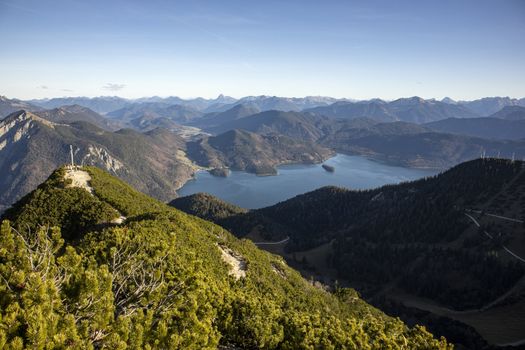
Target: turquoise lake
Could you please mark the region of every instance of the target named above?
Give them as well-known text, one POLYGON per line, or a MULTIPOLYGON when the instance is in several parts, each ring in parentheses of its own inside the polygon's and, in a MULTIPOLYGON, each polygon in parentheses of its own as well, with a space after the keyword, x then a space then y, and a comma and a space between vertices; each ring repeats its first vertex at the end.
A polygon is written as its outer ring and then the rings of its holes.
POLYGON ((362 157, 338 154, 324 163, 334 167, 336 172, 330 173, 323 169, 320 164, 312 165, 285 165, 278 167, 278 174, 274 176, 260 176, 240 171, 232 171, 229 177, 223 178, 214 176, 205 171, 198 172, 195 179, 188 182, 178 191, 180 197, 200 192, 207 192, 224 200, 242 207, 253 209, 268 206, 320 187, 332 185, 352 189, 369 189, 388 184, 394 184, 437 174, 436 170, 417 169, 391 166, 362 157))

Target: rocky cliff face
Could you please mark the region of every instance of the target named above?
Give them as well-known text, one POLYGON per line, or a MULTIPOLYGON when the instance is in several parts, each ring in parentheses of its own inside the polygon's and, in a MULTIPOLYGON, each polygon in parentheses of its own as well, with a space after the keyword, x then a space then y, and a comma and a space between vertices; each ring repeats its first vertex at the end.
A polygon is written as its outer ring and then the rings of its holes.
POLYGON ((153 133, 143 134, 129 130, 114 132, 105 131, 89 123, 79 122, 64 124, 51 122, 27 111, 20 111, 12 114, 0 122, 0 210, 4 210, 13 202, 36 187, 41 182, 57 167, 70 162, 69 145, 73 145, 75 163, 96 166, 131 183, 142 191, 163 200, 173 199, 176 195, 176 190, 193 175, 195 168, 192 163, 183 157, 185 148, 185 142, 174 134, 153 133))

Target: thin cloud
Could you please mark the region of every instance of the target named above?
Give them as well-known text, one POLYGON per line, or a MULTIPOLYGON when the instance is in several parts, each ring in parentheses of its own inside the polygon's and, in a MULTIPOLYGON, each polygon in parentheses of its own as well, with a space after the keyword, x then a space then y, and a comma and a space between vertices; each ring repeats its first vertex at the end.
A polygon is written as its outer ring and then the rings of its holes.
POLYGON ((66 92, 73 92, 73 90, 69 89, 61 89, 61 91, 66 92))
POLYGON ((38 14, 41 15, 39 13, 27 7, 21 6, 12 2, 8 1, 0 1, 0 5, 3 5, 10 8, 23 12, 34 14, 38 14))
POLYGON ((49 87, 45 85, 42 85, 38 87, 41 89, 45 89, 45 90, 49 89, 49 87))
POLYGON ((350 17, 356 20, 369 21, 390 21, 417 22, 421 22, 422 20, 421 18, 414 16, 409 16, 404 13, 400 12, 385 12, 377 11, 377 9, 364 8, 360 9, 355 9, 349 13, 350 17))
MULTIPOLYGON (((174 21, 180 24, 184 25, 192 30, 201 32, 211 37, 232 49, 239 50, 246 50, 246 47, 238 45, 236 42, 224 36, 220 35, 215 31, 209 30, 200 25, 197 25, 198 22, 194 20, 190 20, 191 16, 170 16, 169 18, 174 21)), ((211 18, 210 16, 206 18, 211 18)))
POLYGON ((111 91, 119 91, 125 88, 126 86, 125 84, 111 83, 106 83, 103 87, 103 89, 111 91))
POLYGON ((218 13, 208 14, 202 13, 200 14, 190 14, 184 15, 170 16, 170 18, 176 20, 186 22, 199 23, 206 22, 211 24, 222 25, 256 25, 261 23, 255 19, 236 15, 226 14, 216 14, 218 13))

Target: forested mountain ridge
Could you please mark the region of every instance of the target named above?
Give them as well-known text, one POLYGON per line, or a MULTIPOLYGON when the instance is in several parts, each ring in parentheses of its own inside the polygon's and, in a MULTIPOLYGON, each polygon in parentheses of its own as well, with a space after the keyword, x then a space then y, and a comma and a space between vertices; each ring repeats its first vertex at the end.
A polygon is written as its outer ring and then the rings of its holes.
POLYGON ((122 128, 121 124, 104 117, 88 108, 77 105, 68 105, 48 110, 44 110, 35 112, 38 116, 55 123, 63 123, 67 124, 80 121, 84 122, 88 122, 106 130, 112 131, 122 128))
POLYGON ((192 195, 176 198, 168 204, 182 211, 202 218, 216 223, 219 220, 231 217, 235 215, 248 212, 248 210, 226 202, 221 200, 218 198, 206 193, 197 193, 192 195))
MULTIPOLYGON (((523 162, 498 159, 479 159, 461 164, 437 176, 403 184, 385 186, 374 190, 354 191, 332 187, 324 188, 298 196, 270 207, 218 218, 214 221, 238 235, 271 241, 279 241, 286 237, 290 238, 285 247, 272 248, 305 274, 327 282, 350 285, 378 304, 384 305, 386 300, 414 305, 416 300, 427 311, 436 310, 424 305, 438 305, 445 310, 479 310, 480 323, 455 311, 443 311, 437 313, 476 327, 477 331, 491 344, 501 344, 521 340, 519 328, 506 326, 513 321, 518 326, 525 316, 517 311, 523 309, 525 287, 519 282, 525 275, 525 245, 523 234, 525 211, 525 167, 523 162), (507 304, 515 306, 512 315, 498 311, 507 304), (487 314, 497 313, 499 328, 494 329, 494 321, 487 314), (417 298, 424 298, 434 304, 426 304, 417 298)), ((186 204, 181 209, 190 208, 193 215, 199 215, 199 204, 186 204)), ((182 197, 173 203, 177 208, 183 201, 182 197)), ((449 329, 440 334, 451 334, 449 329)))
POLYGON ((31 111, 41 110, 41 108, 28 102, 23 101, 16 99, 10 99, 4 96, 0 95, 0 119, 4 118, 10 114, 19 110, 24 109, 31 111))
POLYGON ((294 112, 286 112, 275 110, 270 110, 235 120, 230 121, 215 127, 206 130, 217 134, 236 129, 241 129, 262 134, 267 133, 278 133, 290 137, 303 140, 315 141, 325 134, 325 127, 332 127, 334 121, 324 117, 318 117, 310 113, 294 112))
POLYGON ((509 120, 491 117, 483 117, 479 118, 454 118, 446 119, 435 122, 425 124, 425 126, 435 131, 457 134, 461 134, 488 139, 511 140, 521 140, 525 139, 525 117, 521 120, 517 119, 515 120, 509 119, 509 120))
POLYGON ((271 134, 261 135, 243 130, 231 130, 216 136, 206 137, 187 143, 188 156, 199 164, 206 167, 219 168, 227 167, 236 170, 243 170, 261 175, 277 174, 276 165, 291 163, 320 163, 335 153, 331 150, 307 141, 301 141, 277 134, 271 134))
POLYGON ((121 122, 128 123, 134 120, 142 118, 145 116, 152 118, 166 118, 177 123, 184 123, 202 117, 203 113, 191 107, 182 105, 172 105, 156 102, 151 102, 147 103, 138 103, 130 105, 118 110, 113 111, 107 114, 110 118, 121 122))
POLYGON ((471 101, 459 101, 456 103, 466 107, 481 116, 488 116, 492 114, 497 112, 506 107, 519 106, 525 106, 525 98, 518 99, 514 98, 506 97, 487 97, 471 101))
POLYGON ((287 112, 290 111, 298 111, 319 106, 325 106, 340 100, 335 98, 320 96, 315 96, 297 97, 299 98, 259 95, 261 96, 246 96, 230 104, 224 104, 221 106, 210 106, 207 110, 211 112, 220 112, 226 110, 241 104, 255 108, 261 111, 278 110, 287 112))
POLYGON ((136 191, 121 181, 94 167, 59 168, 45 182, 5 213, 0 232, 0 345, 5 349, 54 347, 67 349, 128 348, 213 349, 220 345, 233 348, 293 349, 312 348, 334 349, 339 348, 367 349, 402 348, 443 349, 451 347, 443 339, 437 341, 421 327, 407 328, 401 321, 389 317, 362 301, 352 289, 338 288, 333 294, 306 281, 279 257, 259 250, 250 241, 237 239, 219 226, 183 213, 136 191))
POLYGON ((225 123, 240 119, 261 112, 260 109, 255 106, 248 104, 237 104, 231 108, 221 112, 208 113, 201 118, 196 120, 192 122, 192 126, 193 125, 205 128, 210 128, 217 127, 225 123))
POLYGON ((499 118, 509 120, 514 120, 516 121, 521 120, 525 120, 525 102, 524 105, 518 106, 507 106, 498 111, 490 116, 490 117, 495 118, 499 118))
MULTIPOLYGON (((473 127, 464 132, 459 128, 456 134, 433 130, 434 124, 423 125, 406 122, 397 122, 381 123, 368 118, 359 118, 348 120, 339 120, 302 112, 267 111, 226 123, 216 128, 209 129, 210 132, 221 132, 225 130, 240 129, 262 134, 281 134, 298 140, 311 141, 341 153, 364 156, 394 165, 424 168, 445 169, 465 161, 477 158, 482 154, 512 158, 513 153, 517 158, 525 157, 525 141, 521 139, 510 140, 501 138, 518 138, 523 133, 520 129, 522 125, 521 121, 496 120, 498 128, 489 129, 482 127, 477 131, 473 127), (494 139, 483 138, 478 136, 490 136, 492 132, 494 139), (475 136, 464 135, 470 132, 475 136)), ((475 121, 484 125, 491 121, 480 118, 474 121, 470 119, 458 119, 457 123, 468 125, 477 125, 475 121)), ((436 122, 436 129, 446 121, 436 122)), ((456 131, 452 126, 446 131, 456 131)))
POLYGON ((308 112, 333 118, 350 119, 361 118, 365 117, 384 122, 395 121, 400 120, 393 112, 389 110, 386 102, 379 100, 373 100, 368 102, 337 102, 328 106, 321 106, 306 110, 308 112))
POLYGON ((107 113, 122 108, 131 103, 129 100, 115 96, 102 96, 93 98, 85 97, 68 97, 45 99, 30 100, 29 102, 34 105, 47 109, 58 108, 65 105, 80 105, 93 110, 98 113, 107 113))
MULTIPOLYGON (((324 146, 332 148, 342 153, 354 155, 360 155, 383 162, 400 166, 420 168, 446 169, 466 161, 478 158, 484 154, 491 157, 500 157, 510 159, 514 156, 519 159, 525 156, 525 140, 506 140, 488 139, 466 135, 432 131, 426 131, 419 132, 415 129, 409 132, 404 131, 379 133, 371 133, 366 130, 351 130, 341 130, 326 136, 320 141, 324 146)), ((389 127, 392 122, 384 125, 389 127)))

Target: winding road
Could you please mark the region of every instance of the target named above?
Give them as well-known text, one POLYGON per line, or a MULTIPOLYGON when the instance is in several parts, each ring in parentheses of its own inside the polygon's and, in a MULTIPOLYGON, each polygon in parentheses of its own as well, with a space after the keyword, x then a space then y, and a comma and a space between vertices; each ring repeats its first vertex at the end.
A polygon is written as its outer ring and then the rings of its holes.
MULTIPOLYGON (((525 263, 525 259, 519 256, 506 247, 506 246, 502 245, 502 248, 508 253, 515 258, 525 263)), ((464 213, 477 227, 481 227, 479 223, 475 218, 470 215, 466 213, 464 213)), ((516 222, 522 222, 522 221, 515 219, 503 217, 492 214, 485 214, 494 217, 502 218, 508 220, 510 220, 516 222)), ((491 239, 493 239, 493 236, 488 232, 484 230, 483 232, 491 239)), ((472 212, 477 212, 475 211, 469 210, 472 212)))
POLYGON ((254 242, 254 244, 258 246, 261 245, 277 245, 285 243, 289 241, 290 239, 290 237, 286 237, 286 238, 280 241, 276 242, 254 242))
MULTIPOLYGON (((483 214, 485 215, 501 219, 505 220, 519 223, 523 223, 524 221, 519 219, 511 218, 499 215, 488 213, 483 214)), ((480 214, 482 214, 482 211, 479 211, 470 209, 466 209, 466 211, 475 213, 480 214)))

